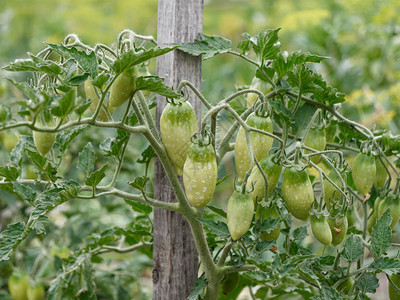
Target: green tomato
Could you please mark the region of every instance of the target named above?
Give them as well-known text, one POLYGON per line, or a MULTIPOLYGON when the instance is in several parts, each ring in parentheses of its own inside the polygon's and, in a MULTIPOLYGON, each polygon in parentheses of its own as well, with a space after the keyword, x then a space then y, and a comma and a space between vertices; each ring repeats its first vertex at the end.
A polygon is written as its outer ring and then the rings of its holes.
POLYGON ((393 195, 389 195, 379 203, 376 219, 380 219, 387 209, 390 209, 390 213, 392 217, 392 221, 390 226, 392 230, 393 229, 394 229, 400 219, 400 201, 398 197, 398 196, 393 195))
MULTIPOLYGON (((86 97, 93 100, 92 101, 89 107, 92 113, 96 113, 95 112, 99 103, 99 99, 95 91, 95 89, 90 79, 89 79, 84 82, 84 86, 86 97)), ((104 107, 102 107, 98 115, 98 119, 101 121, 106 122, 108 121, 108 117, 104 107)), ((115 109, 114 107, 110 106, 109 105, 108 109, 111 115, 112 115, 115 109)))
POLYGON ((28 300, 43 300, 45 297, 45 290, 43 285, 42 284, 38 284, 34 285, 31 284, 28 288, 27 292, 27 296, 28 300))
MULTIPOLYGON (((271 157, 266 157, 260 161, 260 165, 267 178, 268 182, 268 195, 270 195, 275 188, 279 180, 282 169, 281 165, 274 162, 271 157)), ((265 181, 258 167, 254 167, 248 179, 247 183, 247 187, 250 188, 254 183, 254 189, 252 193, 253 199, 255 201, 262 199, 265 195, 265 181)))
POLYGON ((3 143, 4 148, 9 152, 12 151, 19 141, 19 137, 17 134, 5 132, 3 138, 2 137, 3 143))
POLYGON ((346 218, 347 216, 348 226, 350 227, 354 225, 355 225, 357 219, 356 214, 356 210, 355 212, 354 208, 352 208, 347 210, 347 213, 346 218))
MULTIPOLYGON (((269 207, 263 207, 260 205, 257 206, 255 220, 261 219, 261 222, 265 221, 269 216, 271 219, 275 219, 281 216, 280 215, 278 208, 274 204, 269 207)), ((277 228, 268 233, 267 231, 262 233, 261 235, 261 239, 269 241, 270 240, 277 240, 279 237, 281 231, 281 227, 280 224, 277 228)))
POLYGON ((342 218, 329 219, 328 217, 328 223, 330 227, 332 235, 332 245, 336 246, 337 245, 341 243, 345 238, 347 233, 348 226, 348 222, 346 217, 340 217, 342 218))
POLYGON ((359 153, 356 157, 353 165, 352 172, 353 181, 355 185, 357 190, 365 197, 370 191, 373 184, 375 180, 376 170, 375 158, 373 156, 362 153, 359 153))
POLYGON ((336 136, 338 128, 337 124, 329 123, 326 128, 325 130, 326 132, 326 141, 329 142, 334 142, 334 140, 336 136))
MULTIPOLYGON (((235 162, 239 183, 243 180, 245 174, 249 169, 251 165, 251 160, 249 150, 247 145, 245 133, 244 129, 240 127, 238 134, 236 138, 235 149, 235 162)), ((271 148, 273 143, 273 139, 267 135, 256 132, 250 132, 249 135, 254 154, 258 161, 260 161, 264 158, 268 156, 269 151, 271 148)), ((246 124, 250 126, 266 132, 272 133, 273 129, 272 120, 268 117, 259 116, 254 112, 246 119, 246 124)))
POLYGON ((354 280, 352 278, 348 278, 338 286, 338 291, 344 293, 342 294, 348 295, 354 283, 354 280))
POLYGON ((311 226, 313 234, 318 241, 325 245, 328 245, 332 243, 332 231, 331 233, 330 227, 325 217, 323 216, 318 217, 314 215, 312 215, 310 219, 311 219, 311 226))
POLYGON ((50 250, 50 255, 53 260, 55 256, 57 256, 62 259, 67 259, 70 255, 70 251, 68 247, 66 246, 61 247, 55 246, 53 246, 50 250))
POLYGON ((161 116, 160 123, 160 130, 163 144, 170 160, 179 176, 182 176, 183 172, 183 167, 187 157, 188 150, 191 144, 191 136, 198 131, 197 117, 190 103, 186 101, 175 101, 177 102, 167 104, 161 116))
POLYGON ((388 176, 387 172, 384 165, 383 165, 381 161, 378 157, 375 159, 376 169, 376 174, 374 183, 378 190, 380 190, 383 186, 388 176))
POLYGON ((370 234, 372 233, 372 229, 375 224, 376 224, 378 213, 379 206, 382 201, 382 199, 378 197, 378 198, 375 199, 373 211, 369 218, 367 222, 367 229, 370 234))
POLYGON ((183 169, 183 181, 188 201, 195 207, 198 208, 205 207, 211 200, 216 186, 217 176, 217 164, 215 155, 215 151, 212 145, 204 145, 197 143, 190 146, 183 169))
POLYGON ((236 191, 234 191, 228 201, 227 210, 227 218, 228 228, 231 236, 234 241, 238 240, 242 236, 249 230, 253 216, 254 212, 254 204, 251 193, 246 191, 243 193, 236 191))
POLYGON ((13 300, 27 300, 27 290, 29 286, 29 275, 23 272, 21 273, 17 272, 13 272, 8 282, 8 288, 10 292, 11 296, 13 300))
POLYGON ((111 86, 110 90, 110 94, 109 105, 112 107, 116 107, 120 106, 127 101, 132 94, 136 87, 135 78, 138 72, 136 67, 126 70, 118 76, 111 86))
POLYGON ((296 167, 290 167, 285 169, 284 174, 282 185, 282 190, 283 198, 290 213, 296 218, 304 221, 308 219, 310 209, 314 200, 314 195, 312 185, 306 170, 297 171, 296 167))
POLYGON ((1 96, 6 95, 7 91, 7 81, 5 80, 0 80, 0 97, 3 97, 1 96))
MULTIPOLYGON (((318 151, 322 151, 325 150, 326 144, 326 135, 325 128, 311 127, 304 141, 304 145, 308 147, 318 151)), ((321 157, 318 155, 311 157, 311 161, 316 164, 320 161, 321 157)), ((307 154, 311 153, 311 151, 305 150, 304 153, 307 154)))
MULTIPOLYGON (((341 193, 335 188, 333 184, 331 184, 326 178, 323 183, 324 187, 324 200, 329 211, 331 208, 335 203, 336 202, 340 200, 341 193)), ((338 187, 342 187, 342 185, 339 177, 337 173, 333 170, 332 169, 328 176, 338 187)))
MULTIPOLYGON (((389 296, 390 300, 400 300, 400 292, 389 282, 388 281, 388 286, 389 296)), ((400 288, 400 275, 398 274, 392 274, 390 277, 391 281, 396 285, 396 287, 400 288)))
MULTIPOLYGON (((253 89, 258 90, 264 94, 265 94, 268 92, 269 88, 269 86, 267 82, 260 79, 256 77, 254 77, 250 86, 249 89, 253 89)), ((259 98, 257 93, 248 93, 247 95, 246 102, 247 108, 251 107, 257 100, 259 98)))
POLYGON ((237 272, 233 272, 235 273, 230 273, 225 276, 222 282, 222 291, 224 295, 227 295, 235 289, 238 283, 239 277, 239 273, 237 272))
MULTIPOLYGON (((33 131, 33 135, 34 143, 37 149, 42 156, 45 156, 52 148, 55 142, 56 138, 56 133, 54 132, 49 132, 33 131)), ((55 122, 52 118, 47 124, 47 126, 55 126, 55 122)), ((44 127, 41 122, 38 121, 36 124, 38 128, 42 128, 44 127)))

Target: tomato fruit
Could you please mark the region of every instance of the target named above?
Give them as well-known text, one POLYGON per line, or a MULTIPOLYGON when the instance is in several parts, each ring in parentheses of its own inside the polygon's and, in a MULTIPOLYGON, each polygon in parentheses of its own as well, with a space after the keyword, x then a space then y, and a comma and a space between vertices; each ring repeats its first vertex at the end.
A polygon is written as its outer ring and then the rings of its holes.
POLYGON ((231 196, 228 201, 227 210, 227 218, 228 228, 230 233, 233 240, 236 241, 248 231, 250 227, 254 212, 254 204, 251 193, 246 191, 242 193, 235 190, 231 196))
POLYGON ((374 207, 372 213, 369 218, 367 222, 367 229, 369 233, 371 233, 373 227, 376 223, 378 215, 378 212, 379 206, 382 201, 382 199, 380 198, 376 198, 374 203, 374 207))
POLYGON ((135 80, 135 76, 136 78, 138 72, 136 67, 134 67, 126 70, 118 76, 112 84, 110 89, 110 93, 109 104, 112 107, 116 107, 120 106, 128 100, 136 87, 135 80))
POLYGON ((320 216, 318 217, 314 215, 312 215, 310 219, 311 223, 311 226, 313 234, 318 241, 325 245, 328 245, 332 243, 332 233, 330 229, 330 227, 325 217, 324 216, 320 216))
POLYGON ((205 146, 201 142, 190 145, 187 156, 183 169, 183 181, 188 201, 195 207, 198 208, 205 207, 211 200, 215 189, 217 178, 217 165, 214 148, 211 144, 205 146))
POLYGON ((230 273, 225 276, 222 282, 222 291, 224 295, 227 295, 235 289, 238 283, 239 277, 239 273, 237 272, 233 272, 235 273, 230 273))
POLYGON ((28 287, 27 292, 27 296, 28 300, 43 300, 45 296, 45 290, 43 285, 41 284, 40 284, 32 285, 32 284, 28 287))
MULTIPOLYGON (((340 191, 336 189, 337 188, 325 178, 323 183, 324 187, 324 200, 328 209, 329 210, 335 203, 336 202, 340 200, 341 195, 340 191)), ((342 185, 339 177, 337 173, 333 170, 331 170, 328 176, 338 187, 342 187, 342 185)))
MULTIPOLYGON (((266 157, 259 162, 260 166, 267 178, 268 182, 268 195, 270 195, 275 188, 279 180, 282 169, 282 165, 275 163, 271 157, 266 157)), ((253 183, 254 189, 252 194, 254 201, 260 200, 260 199, 264 198, 265 194, 265 180, 257 166, 255 166, 250 175, 247 182, 247 186, 249 189, 253 183)))
POLYGON ((373 184, 375 180, 376 170, 375 158, 373 156, 362 153, 358 153, 353 164, 352 173, 353 181, 355 185, 357 190, 359 191, 361 195, 366 196, 370 191, 373 184))
POLYGON ((282 185, 282 190, 283 198, 290 213, 296 218, 304 221, 308 219, 310 209, 314 200, 314 195, 312 185, 306 170, 297 170, 297 168, 293 166, 285 169, 284 174, 282 185))
MULTIPOLYGON (((89 107, 92 113, 96 113, 95 112, 99 103, 99 99, 95 91, 95 89, 90 79, 89 79, 84 82, 84 87, 86 96, 88 99, 92 99, 92 102, 91 102, 89 107)), ((101 121, 106 122, 108 121, 108 117, 104 107, 102 107, 98 115, 98 119, 101 121)), ((115 108, 110 106, 107 108, 112 115, 115 109, 115 108)), ((103 101, 104 105, 105 104, 107 102, 103 101)))
POLYGON ((392 195, 388 195, 387 197, 382 200, 379 204, 376 218, 377 220, 382 217, 382 216, 388 208, 389 210, 390 208, 390 213, 392 217, 392 221, 390 226, 392 230, 393 229, 394 229, 400 219, 400 200, 398 196, 392 195))
MULTIPOLYGON (((400 292, 389 282, 388 281, 388 286, 389 296, 390 300, 399 300, 400 298, 400 292)), ((400 288, 400 275, 398 274, 392 274, 390 277, 391 281, 399 288, 400 288)))
POLYGON ((27 290, 29 286, 29 275, 23 272, 13 272, 9 279, 8 284, 8 288, 12 297, 13 300, 27 300, 27 290))
MULTIPOLYGON (((313 127, 311 127, 304 140, 304 145, 315 150, 320 151, 321 151, 325 150, 326 144, 326 135, 325 128, 313 127)), ((317 155, 310 158, 312 162, 316 164, 320 161, 321 157, 317 155)), ((310 151, 305 149, 304 153, 306 154, 313 153, 310 151)))
POLYGON ((163 144, 170 160, 179 176, 182 176, 183 172, 183 168, 191 142, 191 138, 194 133, 198 131, 197 117, 190 103, 181 99, 181 101, 174 100, 176 102, 167 104, 161 116, 160 123, 160 130, 163 144))
POLYGON ((374 183, 378 190, 380 190, 383 186, 388 176, 387 172, 384 165, 383 164, 379 158, 378 157, 375 159, 376 169, 376 174, 374 183))
POLYGON ((356 214, 356 212, 354 208, 352 208, 347 210, 347 215, 346 215, 348 223, 349 228, 350 227, 354 225, 355 225, 357 219, 356 214))
MULTIPOLYGON (((269 87, 267 82, 260 79, 256 77, 254 77, 250 86, 249 89, 253 89, 258 90, 264 94, 266 94, 268 91, 269 87)), ((251 107, 257 100, 259 98, 257 93, 248 93, 246 98, 246 102, 247 108, 251 107)))
POLYGON ((9 152, 16 146, 19 141, 19 137, 17 134, 13 133, 5 132, 3 138, 3 145, 5 149, 9 152))
MULTIPOLYGON (((270 205, 272 206, 267 207, 263 207, 260 205, 257 206, 255 220, 261 219, 261 222, 265 221, 269 216, 271 219, 275 219, 279 217, 280 217, 279 211, 275 204, 270 205)), ((280 224, 277 228, 268 233, 267 231, 262 233, 261 235, 261 239, 264 240, 277 240, 280 234, 281 230, 280 224)))
MULTIPOLYGON (((34 143, 37 149, 42 156, 45 156, 52 148, 55 142, 56 138, 56 134, 55 132, 51 132, 33 131, 33 135, 34 143)), ((51 127, 55 126, 55 122, 51 117, 50 119, 46 125, 51 127)), ((44 127, 42 123, 43 122, 38 121, 35 125, 39 128, 43 128, 44 127)))
POLYGON ((339 244, 343 241, 346 236, 348 227, 348 224, 347 217, 342 217, 333 219, 328 218, 328 223, 330 227, 332 234, 332 244, 335 246, 339 244))
POLYGON ((325 129, 326 133, 326 141, 331 143, 334 142, 337 132, 338 128, 337 124, 329 123, 325 129))
POLYGON ((352 278, 348 278, 338 286, 338 291, 342 292, 343 294, 348 295, 354 283, 354 280, 352 278))
MULTIPOLYGON (((247 145, 245 133, 244 129, 240 127, 238 134, 236 138, 235 149, 235 162, 239 183, 243 180, 245 174, 249 169, 251 165, 251 160, 249 150, 247 145)), ((272 147, 273 139, 270 137, 264 134, 256 132, 249 132, 250 141, 254 154, 258 161, 259 161, 268 156, 269 151, 272 147)), ((245 123, 250 126, 266 132, 272 133, 273 127, 271 119, 267 116, 260 116, 253 112, 253 113, 249 115, 245 123)))

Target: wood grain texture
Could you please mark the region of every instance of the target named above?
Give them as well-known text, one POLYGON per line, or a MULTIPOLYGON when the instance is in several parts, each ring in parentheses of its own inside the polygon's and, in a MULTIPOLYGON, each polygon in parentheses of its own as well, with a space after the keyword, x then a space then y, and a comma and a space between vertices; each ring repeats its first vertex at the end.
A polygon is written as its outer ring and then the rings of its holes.
MULTIPOLYGON (((160 209, 154 209, 154 216, 153 287, 153 299, 186 299, 193 286, 198 274, 198 256, 189 225, 185 219, 179 214, 160 209)), ((158 32, 157 37, 158 43, 161 47, 173 42, 189 42, 197 38, 202 31, 203 5, 203 0, 159 0, 158 13, 158 32)), ((176 88, 182 79, 192 82, 199 90, 201 87, 201 58, 192 56, 176 50, 157 59, 157 74, 165 79, 165 83, 176 88)), ((176 202, 173 191, 160 163, 157 159, 155 167, 155 198, 170 202, 176 202)), ((159 96, 157 100, 156 117, 158 130, 161 114, 167 102, 164 97, 159 96)), ((195 98, 194 94, 190 94, 190 101, 199 117, 200 115, 200 101, 195 98)))

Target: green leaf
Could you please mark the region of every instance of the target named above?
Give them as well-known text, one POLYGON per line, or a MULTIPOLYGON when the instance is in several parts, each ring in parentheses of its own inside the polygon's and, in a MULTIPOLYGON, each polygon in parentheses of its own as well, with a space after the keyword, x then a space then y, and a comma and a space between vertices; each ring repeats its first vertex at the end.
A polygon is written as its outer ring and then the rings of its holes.
POLYGON ((231 49, 232 45, 231 41, 223 37, 219 36, 209 36, 200 32, 201 40, 196 39, 194 42, 189 43, 185 43, 179 44, 179 50, 190 54, 196 56, 203 55, 204 60, 208 59, 218 54, 226 53, 231 49))
POLYGON ((88 109, 93 100, 94 99, 85 99, 80 103, 79 103, 75 109, 75 113, 79 116, 82 116, 84 112, 88 109))
POLYGON ((307 230, 307 226, 303 226, 295 229, 293 233, 293 237, 295 241, 303 241, 308 235, 307 230))
POLYGON ((11 162, 16 165, 21 166, 23 155, 24 149, 25 151, 26 144, 30 144, 30 145, 34 146, 33 139, 33 137, 31 136, 21 136, 17 144, 11 152, 10 157, 11 162))
POLYGON ((128 200, 125 200, 126 203, 129 204, 134 211, 144 214, 149 215, 152 211, 153 210, 151 206, 136 202, 128 200))
POLYGON ((222 222, 209 219, 199 218, 197 218, 198 221, 202 223, 205 227, 207 227, 210 232, 222 238, 226 238, 230 236, 230 234, 228 228, 226 224, 222 222))
POLYGON ((371 237, 371 252, 375 259, 379 257, 383 254, 385 254, 386 250, 390 247, 392 240, 391 230, 390 226, 392 219, 390 212, 390 209, 387 209, 380 219, 378 219, 372 230, 371 237))
POLYGON ((78 63, 84 71, 86 73, 90 74, 91 78, 95 78, 97 74, 97 66, 98 68, 97 58, 94 52, 85 53, 85 51, 81 51, 74 47, 69 48, 65 47, 67 46, 48 43, 46 44, 55 51, 61 56, 65 58, 72 58, 78 62, 78 63))
POLYGON ((342 258, 348 262, 352 262, 357 261, 362 258, 364 254, 364 250, 360 237, 356 236, 352 233, 351 235, 347 237, 344 247, 342 255, 342 258))
POLYGON ((89 125, 80 125, 82 126, 78 126, 70 130, 62 130, 64 131, 58 133, 57 136, 57 143, 62 151, 65 151, 71 142, 89 125))
POLYGON ((386 257, 380 257, 372 263, 371 267, 378 273, 383 272, 390 276, 391 275, 400 273, 400 260, 398 259, 386 257))
POLYGON ((0 177, 4 177, 7 181, 13 181, 17 180, 20 175, 21 171, 20 168, 18 168, 12 165, 3 165, 5 166, 0 166, 0 177))
POLYGON ((91 143, 89 143, 91 142, 87 143, 83 150, 79 153, 77 167, 83 171, 87 174, 93 170, 96 158, 96 155, 93 149, 93 147, 91 143))
POLYGON ((97 186, 105 176, 105 172, 108 166, 108 163, 101 168, 91 173, 87 179, 85 180, 85 184, 90 186, 93 187, 97 186))
POLYGON ((142 52, 135 53, 132 51, 127 52, 121 55, 113 64, 112 68, 116 74, 120 74, 125 70, 134 66, 142 63, 153 58, 163 55, 173 50, 178 47, 171 47, 161 48, 157 47, 142 51, 142 52))
POLYGON ((209 205, 206 206, 206 207, 219 215, 226 219, 227 217, 227 216, 226 212, 222 209, 209 205))
POLYGON ((20 83, 10 79, 7 80, 11 83, 20 91, 29 99, 31 99, 34 103, 38 103, 39 101, 39 96, 38 96, 36 91, 26 82, 24 82, 20 83))
POLYGON ((137 161, 135 162, 142 164, 146 164, 150 163, 151 159, 157 156, 152 146, 150 144, 141 154, 141 158, 137 159, 137 161))
POLYGON ((205 289, 207 285, 207 282, 203 273, 195 282, 195 285, 192 290, 190 294, 188 295, 187 300, 195 300, 202 299, 205 289))
POLYGON ((21 184, 22 183, 17 182, 13 182, 13 189, 16 194, 21 197, 21 199, 28 201, 29 203, 33 203, 35 200, 37 195, 30 186, 21 184))
POLYGON ((4 261, 9 259, 9 256, 22 239, 25 231, 25 226, 23 222, 18 222, 20 223, 16 223, 8 225, 6 230, 0 233, 0 261, 4 261))
POLYGON ((248 33, 243 33, 242 36, 243 40, 238 43, 237 47, 241 50, 241 54, 245 54, 250 50, 251 42, 251 38, 252 38, 250 34, 248 33))
POLYGON ((3 69, 9 71, 28 71, 35 72, 39 71, 38 68, 32 59, 16 59, 15 61, 10 63, 9 65, 2 68, 3 69))
POLYGON ((317 300, 338 300, 343 299, 340 295, 336 290, 329 286, 323 286, 319 292, 321 293, 317 296, 310 299, 317 300))
POLYGON ((86 81, 89 76, 89 73, 82 73, 84 74, 77 75, 72 77, 68 79, 66 83, 69 85, 74 86, 79 86, 86 81))
POLYGON ((263 60, 267 60, 275 58, 280 49, 280 45, 278 42, 278 33, 281 28, 273 29, 262 30, 254 39, 250 39, 251 43, 252 43, 254 52, 263 60))
POLYGON ((261 253, 272 249, 270 248, 276 243, 273 241, 259 241, 256 245, 255 249, 256 251, 261 253))
POLYGON ((379 287, 379 281, 375 274, 370 274, 364 273, 359 280, 357 284, 357 288, 363 293, 375 293, 377 288, 379 287))
POLYGON ((314 83, 318 78, 318 76, 315 72, 308 68, 303 65, 299 66, 297 66, 292 69, 288 74, 288 81, 293 87, 297 87, 299 89, 299 93, 302 93, 300 94, 315 92, 315 91, 322 92, 323 90, 321 87, 314 83))
POLYGON ((145 176, 140 176, 142 177, 135 177, 133 181, 127 183, 130 185, 134 188, 139 190, 142 191, 144 190, 146 184, 149 180, 149 177, 145 176))
POLYGON ((164 78, 163 78, 156 76, 140 76, 142 77, 137 77, 135 81, 137 90, 145 90, 157 93, 157 94, 170 98, 175 98, 180 96, 180 94, 176 93, 173 89, 164 83, 164 78))
POLYGON ((103 86, 107 81, 110 77, 110 75, 109 74, 101 73, 93 80, 93 85, 99 88, 100 89, 102 89, 103 86))
POLYGON ((74 110, 75 106, 75 93, 74 89, 71 89, 71 90, 58 99, 56 102, 53 102, 53 106, 51 110, 51 113, 55 116, 62 118, 66 116, 74 110))
POLYGON ((57 64, 50 60, 44 60, 32 54, 33 53, 28 53, 32 60, 35 64, 38 69, 38 71, 56 76, 62 73, 62 68, 57 64))

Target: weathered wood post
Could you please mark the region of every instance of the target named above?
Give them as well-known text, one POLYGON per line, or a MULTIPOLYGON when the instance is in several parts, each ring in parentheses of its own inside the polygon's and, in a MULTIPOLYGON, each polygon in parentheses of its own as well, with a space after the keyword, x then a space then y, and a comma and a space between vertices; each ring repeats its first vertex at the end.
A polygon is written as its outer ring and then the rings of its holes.
MULTIPOLYGON (((183 217, 179 214, 156 208, 154 212, 154 247, 153 258, 154 262, 153 277, 153 299, 186 299, 192 288, 197 277, 198 257, 189 225, 183 217)), ((170 43, 183 42, 192 42, 202 30, 203 8, 203 0, 159 0, 158 7, 158 30, 157 39, 160 47, 170 43)), ((165 83, 176 88, 182 79, 192 82, 199 90, 201 86, 201 58, 191 56, 179 51, 174 51, 157 59, 157 71, 158 75, 165 78, 165 83)), ((170 202, 176 201, 171 187, 159 161, 157 161, 155 167, 155 198, 170 202)), ((166 104, 165 98, 158 96, 156 114, 158 130, 159 128, 159 121, 162 111, 166 104)), ((190 101, 199 117, 200 115, 200 102, 192 94, 190 101)))

